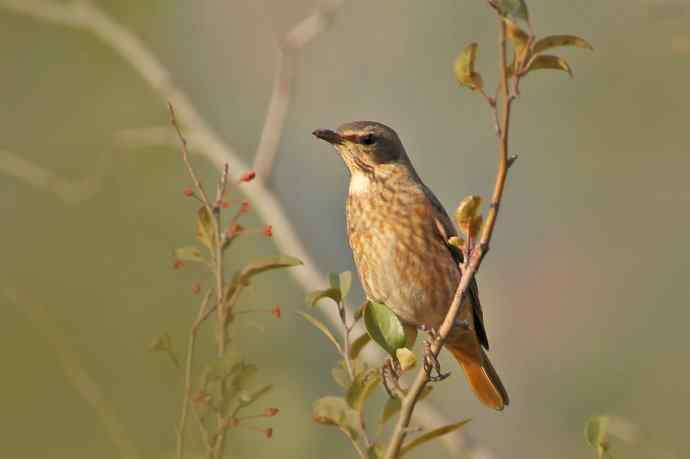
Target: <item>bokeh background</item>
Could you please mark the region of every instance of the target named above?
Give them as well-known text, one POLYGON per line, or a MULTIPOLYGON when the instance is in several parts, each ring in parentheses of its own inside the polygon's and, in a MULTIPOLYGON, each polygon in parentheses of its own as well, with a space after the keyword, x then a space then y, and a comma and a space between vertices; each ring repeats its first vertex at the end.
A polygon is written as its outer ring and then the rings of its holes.
MULTIPOLYGON (((438 385, 430 401, 451 419, 474 418, 465 430, 470 442, 499 458, 594 457, 581 434, 587 417, 599 414, 619 415, 640 427, 635 444, 613 443, 616 458, 689 457, 686 416, 690 406, 688 257, 690 120, 690 3, 685 0, 528 1, 538 34, 573 33, 592 41, 596 51, 567 50, 562 53, 574 67, 574 82, 563 73, 543 72, 528 76, 513 112, 512 150, 521 156, 511 175, 493 246, 479 277, 494 361, 511 393, 511 407, 499 414, 485 410, 473 397, 457 369, 450 380, 438 385)), ((97 413, 72 385, 61 358, 88 373, 141 457, 172 457, 181 390, 178 373, 164 356, 146 350, 154 338, 167 331, 181 352, 198 302, 190 287, 202 277, 193 267, 172 270, 172 250, 194 240, 194 206, 180 191, 190 184, 176 148, 127 146, 122 140, 122 131, 167 124, 166 104, 114 51, 88 33, 42 22, 5 10, 0 0, 0 121, 2 240, 0 280, 3 334, 0 358, 4 365, 0 386, 3 457, 120 458, 97 413), (33 184, 9 169, 34 173, 19 158, 78 186, 66 195, 33 184)), ((343 205, 348 179, 343 165, 327 146, 311 137, 311 130, 355 119, 377 119, 398 130, 422 177, 449 209, 468 193, 489 195, 495 171, 496 147, 490 115, 479 96, 459 88, 451 73, 451 61, 466 42, 480 42, 479 68, 493 85, 496 33, 494 17, 483 1, 347 0, 328 29, 299 53, 293 97, 272 182, 289 218, 322 272, 354 268, 345 238, 343 205)), ((96 3, 134 33, 157 55, 213 128, 249 162, 254 155, 271 92, 278 38, 319 5, 316 0, 221 1, 105 0, 96 3)), ((284 308, 281 320, 257 318, 265 330, 242 333, 244 349, 261 367, 262 378, 277 385, 265 402, 282 410, 266 424, 275 428, 271 441, 249 431, 232 437, 232 452, 242 457, 353 457, 351 447, 338 431, 311 422, 311 402, 339 390, 328 374, 336 356, 323 337, 294 313, 304 306, 304 292, 287 271, 265 275, 247 292, 243 304, 284 308)), ((238 245, 228 266, 239 267, 250 257, 281 252, 268 238, 252 237, 238 245)), ((218 172, 201 156, 194 157, 207 182, 218 172)), ((445 456, 440 446, 426 446, 416 457, 445 456)), ((212 352, 210 343, 200 349, 201 360, 212 352)), ((248 226, 268 224, 250 216, 248 226)))

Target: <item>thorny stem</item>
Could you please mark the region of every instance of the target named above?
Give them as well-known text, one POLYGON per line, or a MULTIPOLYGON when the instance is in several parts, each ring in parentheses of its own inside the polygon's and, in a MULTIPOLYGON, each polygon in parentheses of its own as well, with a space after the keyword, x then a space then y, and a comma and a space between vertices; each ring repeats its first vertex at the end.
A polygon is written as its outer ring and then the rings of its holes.
MULTIPOLYGON (((514 159, 508 160, 508 137, 511 105, 514 95, 509 93, 508 80, 506 65, 506 27, 499 14, 498 18, 500 33, 499 44, 502 116, 498 114, 497 100, 489 104, 495 112, 497 120, 501 120, 497 130, 497 135, 499 143, 499 163, 491 203, 480 239, 480 243, 472 248, 462 264, 462 276, 447 314, 438 332, 438 338, 432 343, 430 352, 437 357, 455 322, 467 290, 489 248, 502 198, 509 167, 514 159)), ((425 387, 429 383, 430 375, 424 368, 420 368, 410 389, 403 399, 400 415, 386 452, 385 459, 398 459, 406 435, 409 431, 409 426, 412 414, 419 397, 425 387)))

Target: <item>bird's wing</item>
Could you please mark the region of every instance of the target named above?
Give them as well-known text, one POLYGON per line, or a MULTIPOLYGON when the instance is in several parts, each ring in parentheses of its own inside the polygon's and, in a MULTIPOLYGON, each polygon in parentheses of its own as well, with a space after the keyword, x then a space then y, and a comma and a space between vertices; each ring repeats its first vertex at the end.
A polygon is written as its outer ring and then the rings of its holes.
MULTIPOLYGON (((455 262, 459 264, 463 261, 463 256, 461 251, 456 247, 450 245, 447 242, 450 237, 458 235, 457 231, 443 206, 432 192, 424 185, 424 192, 434 208, 435 218, 437 223, 436 227, 447 246, 449 251, 455 262)), ((478 286, 475 277, 470 284, 468 294, 469 292, 473 307, 474 327, 481 345, 487 350, 489 350, 489 345, 484 323, 482 310, 478 292, 478 286)))

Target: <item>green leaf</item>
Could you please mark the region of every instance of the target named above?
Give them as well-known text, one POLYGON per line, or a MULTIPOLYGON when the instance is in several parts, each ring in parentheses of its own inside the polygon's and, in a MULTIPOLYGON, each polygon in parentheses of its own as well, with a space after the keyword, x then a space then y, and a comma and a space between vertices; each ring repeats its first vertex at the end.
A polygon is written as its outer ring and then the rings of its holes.
POLYGON ((368 333, 364 333, 356 339, 351 345, 350 354, 351 359, 356 359, 359 355, 362 350, 371 340, 371 338, 368 333))
POLYGON ((302 261, 295 257, 287 256, 274 256, 265 258, 258 259, 248 264, 242 271, 240 275, 242 280, 247 284, 252 276, 271 270, 292 267, 302 265, 302 261))
POLYGON ((331 396, 327 396, 315 401, 313 409, 313 420, 318 423, 326 425, 334 425, 338 426, 349 434, 353 439, 357 439, 359 432, 359 415, 356 411, 349 407, 344 399, 340 397, 331 396))
POLYGON ((572 46, 592 50, 594 49, 591 44, 585 40, 579 37, 571 35, 554 35, 545 37, 539 40, 534 44, 533 51, 536 54, 555 47, 572 46))
POLYGON ((335 337, 328 327, 322 322, 311 315, 307 313, 302 311, 298 311, 298 313, 330 339, 333 344, 334 344, 338 351, 342 353, 340 345, 335 337))
POLYGON ((367 449, 367 459, 381 459, 385 457, 385 451, 382 445, 376 444, 374 444, 367 449))
POLYGON ((149 350, 155 352, 166 352, 172 348, 172 339, 170 334, 166 332, 154 340, 149 347, 149 350))
POLYGON ((368 301, 366 301, 363 303, 355 310, 354 315, 354 321, 356 322, 360 320, 363 316, 365 308, 366 310, 366 306, 368 303, 368 301))
POLYGON ((504 16, 508 16, 513 17, 527 21, 529 20, 529 16, 527 7, 524 0, 494 0, 494 4, 495 4, 500 14, 504 16))
POLYGON ((347 402, 350 407, 359 412, 362 410, 364 403, 381 381, 381 376, 379 370, 374 368, 368 370, 357 375, 347 392, 346 399, 347 402))
POLYGON ((240 402, 238 408, 240 409, 248 406, 252 404, 261 398, 269 392, 273 388, 272 384, 265 384, 256 389, 252 391, 241 391, 239 397, 240 402))
POLYGON ((258 372, 258 368, 253 364, 249 364, 242 362, 238 365, 234 366, 232 372, 235 373, 231 383, 231 388, 238 390, 242 390, 246 388, 253 382, 257 372, 258 372))
POLYGON ((405 347, 406 341, 406 335, 402 324, 396 314, 383 304, 370 302, 366 307, 364 314, 364 320, 367 331, 373 340, 379 344, 388 354, 395 357, 395 352, 398 348, 405 347))
POLYGON ((412 368, 416 365, 417 361, 415 354, 410 350, 406 347, 396 349, 396 360, 400 363, 401 371, 404 372, 412 368))
POLYGON ((476 43, 471 43, 464 48, 456 59, 453 67, 456 79, 460 84, 474 90, 483 87, 483 82, 480 74, 474 71, 474 66, 478 44, 476 43))
POLYGON ((526 32, 523 31, 516 23, 509 19, 505 18, 503 20, 506 28, 507 36, 513 43, 518 53, 525 47, 527 46, 529 38, 526 32))
POLYGON ((213 249, 215 245, 215 226, 213 221, 213 217, 209 212, 205 206, 198 208, 197 215, 197 226, 196 235, 198 240, 210 249, 213 249))
POLYGON ((404 456, 407 453, 418 446, 433 440, 441 436, 459 429, 472 420, 470 419, 466 419, 459 422, 435 429, 420 436, 402 447, 400 453, 400 457, 404 456))
POLYGON ((339 283, 341 294, 343 302, 347 297, 351 288, 352 282, 352 273, 349 271, 345 271, 339 274, 339 283))
POLYGON ((380 420, 380 424, 384 424, 394 416, 401 410, 402 403, 400 399, 396 398, 388 398, 384 406, 383 412, 380 420))
POLYGON ((167 332, 154 340, 153 343, 149 346, 149 350, 153 352, 162 352, 166 354, 171 360, 175 367, 180 368, 180 362, 173 348, 171 335, 167 332))
POLYGON ((465 234, 469 233, 472 225, 480 214, 478 214, 481 204, 481 196, 470 195, 463 199, 456 209, 455 218, 456 223, 462 232, 465 234))
POLYGON ((413 348, 418 334, 418 330, 416 326, 411 325, 407 324, 403 324, 404 331, 406 336, 406 340, 405 347, 409 349, 413 348))
POLYGON ((527 68, 526 72, 542 69, 553 69, 566 71, 572 78, 573 74, 571 69, 567 62, 563 59, 556 56, 550 55, 538 55, 533 58, 530 62, 527 68))
POLYGON ((598 459, 601 459, 605 457, 608 449, 608 440, 609 418, 608 416, 597 416, 589 419, 586 424, 585 429, 585 437, 588 443, 596 450, 598 459))
POLYGON ((508 67, 509 74, 512 74, 514 68, 521 68, 523 64, 528 58, 530 56, 529 41, 529 35, 521 29, 517 24, 508 18, 503 19, 505 26, 508 39, 512 41, 515 51, 513 64, 508 67))
POLYGON ((335 303, 340 303, 341 299, 341 293, 339 289, 335 288, 327 288, 329 289, 314 291, 307 295, 306 301, 309 306, 313 306, 320 300, 326 298, 332 299, 335 303))
MULTIPOLYGON (((380 420, 380 424, 384 424, 400 411, 402 403, 400 399, 396 398, 388 398, 384 406, 383 412, 380 420)), ((433 386, 427 385, 422 391, 417 401, 423 401, 433 390, 433 386)))
POLYGON ((223 379, 231 375, 242 368, 244 364, 242 361, 241 354, 235 351, 226 351, 224 355, 208 366, 205 371, 204 381, 203 386, 208 381, 223 379))
POLYGON ((175 249, 175 258, 181 260, 185 261, 198 262, 206 262, 205 258, 202 256, 201 252, 197 247, 191 246, 175 249))
POLYGON ((336 383, 344 389, 348 389, 351 383, 347 370, 340 365, 331 370, 331 374, 336 383))

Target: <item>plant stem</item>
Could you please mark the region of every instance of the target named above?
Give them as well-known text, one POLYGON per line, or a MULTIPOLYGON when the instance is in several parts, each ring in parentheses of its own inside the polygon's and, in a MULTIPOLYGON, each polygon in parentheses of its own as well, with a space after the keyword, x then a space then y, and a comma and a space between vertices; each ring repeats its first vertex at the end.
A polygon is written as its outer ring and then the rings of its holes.
MULTIPOLYGON (((227 340, 227 308, 224 302, 224 272, 221 223, 220 218, 220 210, 218 206, 214 207, 213 218, 215 230, 215 252, 214 256, 215 266, 214 272, 216 281, 217 321, 217 332, 218 354, 221 358, 225 355, 227 340)), ((215 446, 214 455, 215 459, 219 459, 224 455, 226 434, 225 421, 222 412, 217 415, 217 426, 219 431, 215 446)), ((224 379, 222 379, 220 389, 220 404, 222 411, 225 407, 225 398, 226 392, 224 379)))
POLYGON ((207 306, 213 290, 209 290, 201 303, 197 318, 192 327, 189 338, 188 344, 184 378, 184 394, 181 414, 176 431, 177 437, 177 459, 182 459, 184 455, 184 439, 188 410, 190 403, 192 389, 191 384, 192 370, 195 344, 199 326, 207 316, 206 311, 207 306))
MULTIPOLYGON (((501 90, 502 96, 502 112, 501 123, 497 132, 499 143, 499 164, 490 207, 479 244, 470 249, 469 255, 463 263, 462 276, 447 314, 438 332, 438 337, 431 346, 430 352, 437 357, 454 324, 457 316, 463 303, 463 299, 484 257, 488 251, 503 194, 508 171, 510 164, 508 157, 508 135, 511 103, 513 98, 508 89, 508 76, 506 68, 506 32, 505 25, 499 15, 498 19, 500 32, 499 44, 501 90)), ((430 374, 423 367, 420 368, 410 389, 401 402, 402 406, 398 420, 385 455, 386 459, 398 459, 406 435, 415 406, 421 393, 429 381, 430 374)), ((497 110, 498 100, 491 104, 493 110, 497 110)), ((496 118, 499 119, 498 112, 496 118)))

